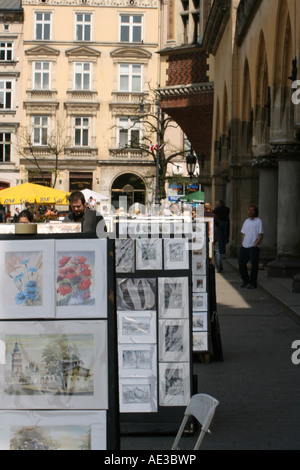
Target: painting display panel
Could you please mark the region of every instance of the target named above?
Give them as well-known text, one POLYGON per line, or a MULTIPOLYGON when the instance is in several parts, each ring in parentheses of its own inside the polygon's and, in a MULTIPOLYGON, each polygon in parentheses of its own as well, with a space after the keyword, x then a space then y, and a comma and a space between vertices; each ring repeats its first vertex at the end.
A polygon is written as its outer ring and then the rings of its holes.
POLYGON ((107 409, 108 403, 107 330, 107 321, 85 321, 44 322, 5 322, 1 323, 0 340, 2 354, 0 358, 0 400, 2 409, 107 409))
POLYGON ((107 240, 88 240, 88 242, 81 240, 56 240, 56 302, 57 318, 107 318, 107 240))
POLYGON ((161 406, 187 406, 189 402, 191 390, 190 389, 190 380, 189 363, 181 363, 177 364, 169 363, 159 363, 159 404, 161 406))
POLYGON ((168 239, 164 240, 164 269, 168 270, 175 269, 173 270, 180 269, 189 269, 189 240, 182 238, 183 239, 178 239, 168 239))
POLYGON ((117 281, 117 309, 121 311, 126 310, 140 311, 145 310, 156 310, 156 279, 145 279, 141 278, 131 279, 130 278, 122 279, 118 278, 117 281))
POLYGON ((159 360, 163 362, 184 362, 189 360, 189 320, 183 320, 178 319, 174 320, 159 320, 159 360))
POLYGON ((0 318, 6 319, 47 318, 55 318, 54 295, 54 262, 53 258, 54 248, 54 240, 37 240, 33 243, 27 239, 21 242, 17 241, 2 241, 0 259, 1 266, 0 271, 1 295, 0 304, 0 318))
POLYGON ((126 311, 124 312, 118 312, 118 340, 120 344, 152 344, 156 343, 156 311, 150 311, 130 312, 126 311))
POLYGON ((189 299, 188 278, 186 277, 179 278, 159 278, 158 283, 158 291, 159 313, 160 318, 189 318, 189 299))
POLYGON ((158 270, 162 269, 162 239, 142 239, 136 239, 136 270, 158 270))
POLYGON ((155 377, 143 378, 140 377, 136 378, 120 378, 119 381, 120 409, 121 412, 132 413, 144 412, 143 413, 157 412, 157 380, 155 377))
POLYGON ((68 450, 72 451, 77 450, 107 450, 106 424, 107 420, 106 411, 0 411, 0 450, 9 450, 13 451, 22 450, 68 450))

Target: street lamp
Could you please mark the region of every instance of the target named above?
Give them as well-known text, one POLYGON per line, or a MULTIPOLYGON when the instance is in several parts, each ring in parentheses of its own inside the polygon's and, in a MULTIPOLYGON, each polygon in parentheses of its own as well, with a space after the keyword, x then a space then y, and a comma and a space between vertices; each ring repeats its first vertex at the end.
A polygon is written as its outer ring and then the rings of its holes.
POLYGON ((191 180, 193 176, 195 171, 197 159, 195 155, 191 152, 186 157, 186 159, 187 171, 190 177, 191 180))

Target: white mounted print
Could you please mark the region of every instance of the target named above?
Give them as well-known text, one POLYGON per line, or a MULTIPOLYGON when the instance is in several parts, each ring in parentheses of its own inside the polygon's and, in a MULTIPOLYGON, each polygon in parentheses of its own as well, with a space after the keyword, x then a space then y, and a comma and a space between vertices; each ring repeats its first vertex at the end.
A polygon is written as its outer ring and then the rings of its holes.
POLYGON ((159 363, 159 405, 171 407, 174 406, 187 406, 190 399, 190 379, 190 363, 181 363, 177 364, 169 363, 159 363))
POLYGON ((188 277, 175 277, 173 278, 158 278, 158 291, 159 313, 159 318, 189 318, 189 300, 188 277))
POLYGON ((0 318, 7 319, 50 318, 55 318, 54 293, 54 240, 26 240, 22 241, 1 241, 0 264, 0 290, 1 294, 0 303, 0 318))
POLYGON ((189 253, 190 255, 189 246, 189 241, 183 238, 179 239, 176 238, 172 239, 164 239, 164 269, 168 270, 172 270, 181 269, 179 270, 189 269, 189 253))
POLYGON ((156 279, 141 278, 133 279, 127 278, 123 279, 119 278, 116 280, 117 284, 117 309, 121 311, 122 310, 132 310, 136 311, 147 310, 156 310, 156 279))
POLYGON ((151 238, 149 239, 143 238, 136 240, 136 270, 158 270, 162 269, 162 239, 151 238))
POLYGON ((107 318, 107 241, 98 239, 96 240, 56 240, 56 304, 57 318, 107 318))
POLYGON ((156 345, 152 344, 148 344, 122 345, 120 344, 118 348, 119 358, 119 377, 133 377, 137 376, 142 377, 148 377, 152 376, 157 377, 157 349, 156 345))
POLYGON ((118 340, 120 344, 156 344, 156 311, 142 311, 138 312, 126 311, 124 312, 118 312, 118 340))
POLYGON ((190 360, 189 324, 189 319, 182 320, 182 319, 171 320, 159 320, 159 361, 166 362, 186 362, 190 360))
POLYGON ((142 378, 144 377, 138 377, 136 378, 119 378, 119 385, 120 407, 120 412, 135 413, 157 412, 157 379, 154 377, 142 378))

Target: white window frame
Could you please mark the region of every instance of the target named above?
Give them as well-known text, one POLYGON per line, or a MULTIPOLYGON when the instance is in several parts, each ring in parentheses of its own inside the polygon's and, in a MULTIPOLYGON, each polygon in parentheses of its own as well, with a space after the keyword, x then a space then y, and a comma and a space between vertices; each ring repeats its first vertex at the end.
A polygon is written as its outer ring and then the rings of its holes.
POLYGON ((124 146, 122 142, 121 135, 122 131, 127 134, 126 143, 125 147, 130 148, 139 148, 141 139, 141 127, 140 122, 136 118, 129 116, 120 116, 118 119, 118 147, 120 148, 124 148, 124 146), (138 131, 139 135, 139 138, 137 144, 133 146, 132 143, 132 133, 138 131))
POLYGON ((92 40, 93 28, 93 15, 92 13, 80 12, 75 12, 75 41, 80 42, 91 42, 92 40), (89 37, 87 40, 86 35, 85 26, 90 26, 89 37), (81 39, 79 39, 78 28, 81 27, 81 39), (79 20, 77 16, 82 15, 82 20, 79 20), (86 20, 86 16, 90 16, 90 20, 86 20))
POLYGON ((12 41, 1 41, 0 39, 0 62, 10 62, 14 60, 14 42, 12 41), (1 60, 1 53, 4 52, 4 59, 1 60), (11 55, 11 58, 9 59, 8 60, 7 56, 10 51, 11 55))
POLYGON ((45 115, 37 115, 32 117, 33 131, 32 137, 33 145, 36 146, 47 146, 48 144, 48 135, 49 117, 45 115))
POLYGON ((14 81, 12 80, 1 80, 0 78, 0 96, 2 93, 3 97, 3 107, 0 106, 0 109, 5 110, 13 110, 14 108, 14 81), (10 94, 10 106, 7 106, 8 97, 10 94), (6 86, 10 83, 10 87, 6 86))
POLYGON ((0 147, 2 150, 2 152, 3 160, 0 160, 0 164, 4 164, 10 162, 11 162, 12 140, 11 142, 12 134, 13 133, 2 131, 0 128, 0 147), (8 147, 9 148, 8 153, 9 153, 9 157, 7 158, 5 158, 6 150, 7 152, 6 147, 8 147), (7 136, 9 136, 9 140, 6 140, 7 136))
POLYGON ((35 40, 42 41, 50 41, 52 38, 52 14, 53 13, 49 12, 36 11, 34 16, 35 20, 34 25, 35 31, 35 35, 34 33, 35 40), (38 34, 37 28, 40 23, 42 25, 41 36, 39 39, 37 32, 38 34), (48 24, 49 26, 49 38, 45 38, 45 28, 48 24), (42 19, 38 19, 38 15, 42 15, 42 19), (44 17, 49 14, 49 20, 44 17))
POLYGON ((33 64, 33 88, 36 90, 50 90, 51 86, 50 87, 51 81, 51 62, 47 61, 35 61, 33 64), (44 76, 48 75, 48 86, 44 86, 43 84, 44 80, 44 76), (37 76, 38 75, 40 75, 40 86, 38 86, 37 81, 38 83, 37 76), (41 64, 41 68, 37 70, 37 64, 41 64), (48 71, 45 66, 47 64, 49 68, 48 67, 48 71))
POLYGON ((74 90, 79 91, 90 91, 91 89, 92 62, 74 62, 74 90), (85 78, 88 77, 88 85, 86 88, 85 82, 85 78), (79 85, 77 79, 77 78, 79 78, 79 85))
POLYGON ((74 128, 74 147, 77 147, 88 148, 90 143, 90 117, 86 116, 74 116, 73 120, 74 128), (85 133, 87 136, 87 142, 86 144, 84 143, 85 137, 85 133), (78 139, 78 134, 79 136, 79 142, 78 139))
POLYGON ((123 43, 134 43, 138 44, 143 42, 144 30, 144 15, 138 14, 120 14, 120 18, 119 20, 120 24, 119 31, 119 41, 123 43), (134 41, 133 39, 134 33, 134 29, 136 28, 140 28, 140 37, 139 41, 134 41), (124 27, 128 28, 128 40, 122 40, 122 28, 124 27), (141 23, 134 23, 134 17, 138 17, 141 19, 141 23), (123 17, 129 17, 129 21, 127 22, 121 20, 125 18, 123 17))
POLYGON ((143 70, 143 64, 127 63, 120 63, 119 66, 119 91, 124 92, 135 92, 140 93, 142 92, 143 70), (139 89, 135 90, 133 90, 133 86, 134 80, 135 77, 139 77, 139 89), (124 87, 122 84, 122 77, 127 77, 128 82, 128 86, 124 87), (133 70, 137 67, 141 67, 139 72, 133 70))

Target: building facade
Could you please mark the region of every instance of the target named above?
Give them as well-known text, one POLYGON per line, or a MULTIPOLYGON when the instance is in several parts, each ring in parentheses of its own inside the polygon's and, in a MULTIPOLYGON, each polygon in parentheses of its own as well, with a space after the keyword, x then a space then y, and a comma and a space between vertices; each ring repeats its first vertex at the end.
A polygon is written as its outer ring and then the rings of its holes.
POLYGON ((300 271, 300 221, 299 217, 300 189, 300 147, 299 126, 300 110, 298 96, 299 83, 298 78, 299 73, 300 31, 299 27, 300 11, 299 2, 292 0, 214 0, 209 18, 203 44, 206 49, 214 58, 214 100, 213 135, 211 158, 212 193, 214 199, 226 199, 231 209, 231 250, 234 254, 241 241, 240 228, 247 215, 248 204, 257 204, 265 227, 265 235, 262 247, 262 256, 268 264, 268 275, 290 277, 300 271))
POLYGON ((0 189, 4 189, 12 185, 18 184, 20 179, 19 170, 19 156, 16 147, 16 134, 22 118, 22 79, 23 57, 23 10, 21 4, 21 0, 2 0, 0 7, 0 189))
POLYGON ((24 16, 24 61, 22 70, 23 80, 23 114, 18 138, 21 169, 21 178, 54 186, 58 189, 71 190, 89 188, 110 198, 116 206, 119 196, 127 196, 130 204, 135 201, 144 204, 152 202, 155 186, 155 163, 151 154, 142 150, 139 145, 143 130, 137 118, 141 103, 150 100, 150 90, 158 87, 160 70, 158 53, 161 30, 160 6, 158 0, 119 0, 115 2, 108 0, 23 0, 24 16))

